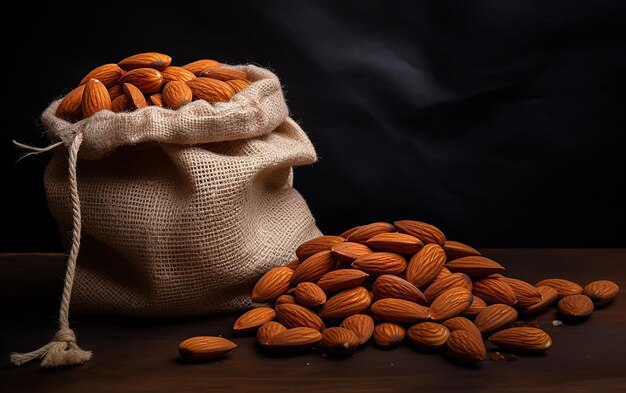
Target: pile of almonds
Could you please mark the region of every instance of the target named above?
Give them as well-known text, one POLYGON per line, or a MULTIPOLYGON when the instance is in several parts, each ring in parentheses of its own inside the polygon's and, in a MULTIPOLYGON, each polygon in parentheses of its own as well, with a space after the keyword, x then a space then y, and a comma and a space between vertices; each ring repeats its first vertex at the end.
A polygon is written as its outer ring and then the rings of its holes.
POLYGON ((175 110, 194 100, 204 100, 211 103, 229 101, 232 96, 246 88, 250 83, 245 72, 232 67, 225 66, 214 60, 204 59, 180 66, 173 66, 171 57, 162 53, 148 52, 134 55, 126 58, 117 63, 104 64, 90 71, 71 92, 66 95, 56 110, 56 116, 72 122, 86 118, 102 110, 120 112, 137 110, 151 105, 168 108, 175 110))
MULTIPOLYGON (((518 317, 531 315, 545 309, 559 299, 557 307, 564 320, 587 318, 594 311, 594 306, 609 303, 619 291, 618 285, 608 280, 594 281, 583 287, 574 282, 559 278, 545 279, 533 285, 525 281, 503 276, 504 267, 473 248, 460 242, 446 240, 444 234, 435 226, 419 221, 404 220, 393 223, 377 222, 352 228, 338 236, 320 236, 304 243, 296 249, 297 259, 286 266, 271 268, 255 285, 250 298, 259 305, 242 315, 233 323, 236 332, 256 332, 258 345, 269 350, 298 351, 319 347, 332 355, 347 355, 372 339, 377 348, 394 348, 406 339, 417 348, 428 350, 442 348, 445 355, 462 362, 477 362, 487 358, 484 337, 510 356, 517 352, 536 353, 545 351, 552 346, 552 338, 535 323, 528 324, 518 321, 518 317)), ((194 337, 180 343, 179 350, 182 357, 192 359, 207 359, 224 355, 237 346, 230 341, 220 337, 194 337)))

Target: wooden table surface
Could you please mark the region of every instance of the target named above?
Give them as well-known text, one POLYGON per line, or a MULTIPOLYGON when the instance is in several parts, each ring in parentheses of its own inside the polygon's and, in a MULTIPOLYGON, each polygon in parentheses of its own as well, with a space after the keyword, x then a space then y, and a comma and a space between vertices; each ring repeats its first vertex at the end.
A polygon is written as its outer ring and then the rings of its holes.
MULTIPOLYGON (((259 351, 252 336, 234 336, 231 327, 237 314, 187 319, 126 319, 71 317, 80 345, 94 352, 94 358, 84 365, 60 370, 45 370, 35 363, 14 367, 8 361, 10 351, 28 351, 46 342, 55 331, 64 267, 64 256, 57 254, 0 254, 0 301, 3 312, 0 352, 4 358, 0 370, 0 392, 80 392, 85 393, 110 392, 205 392, 218 391, 241 392, 410 392, 602 392, 626 392, 626 291, 622 290, 613 303, 595 312, 589 320, 579 324, 553 327, 551 323, 557 316, 554 307, 535 317, 553 338, 553 347, 542 356, 518 356, 516 361, 485 361, 472 367, 453 364, 437 353, 422 353, 405 345, 391 351, 382 351, 368 344, 348 358, 340 359, 330 358, 316 351, 290 356, 267 355, 259 351), (182 339, 196 335, 220 335, 234 340, 239 346, 226 358, 205 363, 187 364, 178 361, 177 345, 182 339)), ((565 277, 583 284, 596 279, 611 279, 626 288, 626 249, 482 249, 484 255, 499 261, 507 268, 506 274, 532 282, 549 277, 565 277)))

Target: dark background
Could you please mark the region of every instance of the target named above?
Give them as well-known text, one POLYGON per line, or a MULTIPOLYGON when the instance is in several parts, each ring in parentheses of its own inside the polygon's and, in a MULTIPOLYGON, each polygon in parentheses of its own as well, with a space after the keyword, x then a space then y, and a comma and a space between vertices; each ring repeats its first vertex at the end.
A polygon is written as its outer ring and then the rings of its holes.
POLYGON ((323 233, 338 233, 351 226, 378 220, 417 219, 437 224, 451 238, 479 247, 626 247, 624 226, 625 138, 626 5, 625 1, 432 1, 332 1, 184 2, 135 4, 115 2, 79 3, 68 8, 59 3, 38 5, 22 2, 15 12, 2 12, 2 132, 1 147, 3 230, 0 251, 61 251, 56 225, 47 210, 42 180, 48 154, 16 161, 22 151, 11 146, 11 139, 40 146, 47 145, 37 118, 49 102, 70 90, 90 69, 142 51, 159 51, 171 55, 177 65, 201 58, 213 58, 229 64, 252 63, 273 69, 282 80, 293 118, 298 121, 316 146, 320 162, 295 170, 295 185, 305 197, 323 233))

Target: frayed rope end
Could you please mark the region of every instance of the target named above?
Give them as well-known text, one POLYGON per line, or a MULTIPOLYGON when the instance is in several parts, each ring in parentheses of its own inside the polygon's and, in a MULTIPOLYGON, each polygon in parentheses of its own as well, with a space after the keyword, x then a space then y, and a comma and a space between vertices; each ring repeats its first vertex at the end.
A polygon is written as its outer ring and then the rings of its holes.
POLYGON ((14 365, 18 366, 38 358, 42 358, 41 367, 57 367, 70 366, 82 364, 91 359, 93 355, 91 351, 82 350, 76 343, 76 339, 74 333, 71 329, 60 329, 56 334, 53 340, 49 343, 34 351, 26 353, 11 353, 10 360, 14 365))

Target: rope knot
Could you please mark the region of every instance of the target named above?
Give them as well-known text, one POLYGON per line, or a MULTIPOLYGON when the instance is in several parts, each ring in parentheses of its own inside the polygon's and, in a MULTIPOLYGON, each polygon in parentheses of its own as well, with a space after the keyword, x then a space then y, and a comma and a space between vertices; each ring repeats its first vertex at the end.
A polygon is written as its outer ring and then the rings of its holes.
POLYGON ((63 342, 68 342, 75 343, 76 339, 75 334, 73 330, 68 328, 60 328, 56 333, 54 337, 54 341, 63 342))

